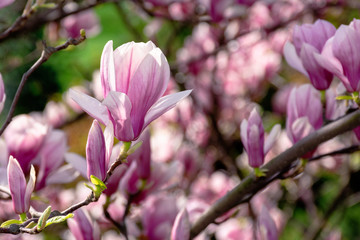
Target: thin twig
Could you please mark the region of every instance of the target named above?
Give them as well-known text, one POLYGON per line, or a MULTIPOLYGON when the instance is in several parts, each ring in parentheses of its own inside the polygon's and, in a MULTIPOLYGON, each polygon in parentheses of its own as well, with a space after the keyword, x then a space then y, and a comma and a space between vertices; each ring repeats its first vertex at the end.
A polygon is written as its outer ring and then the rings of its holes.
POLYGON ((191 235, 193 239, 196 236, 206 228, 211 223, 217 218, 226 212, 242 203, 249 201, 257 192, 264 188, 270 183, 279 177, 281 173, 288 169, 296 159, 311 151, 320 144, 334 137, 347 131, 351 130, 360 125, 360 109, 342 118, 325 126, 313 133, 302 139, 287 150, 283 152, 269 162, 260 169, 267 173, 265 177, 258 178, 252 173, 226 195, 220 199, 214 204, 197 219, 191 228, 191 235))
POLYGON ((107 202, 107 203, 103 205, 103 209, 105 217, 117 228, 118 228, 121 233, 122 233, 126 240, 128 240, 128 238, 127 229, 124 221, 118 222, 114 220, 111 216, 112 215, 108 212, 108 208, 110 204, 110 202, 107 202))
POLYGON ((42 52, 41 56, 28 71, 23 74, 21 81, 16 92, 12 103, 9 112, 3 125, 0 130, 0 136, 1 136, 6 128, 10 123, 13 117, 15 109, 20 97, 22 91, 30 75, 37 69, 45 62, 49 59, 52 54, 59 51, 67 48, 68 46, 73 45, 77 45, 81 43, 86 39, 86 35, 83 35, 77 38, 69 38, 65 43, 55 47, 50 47, 46 45, 45 41, 43 41, 44 49, 42 52))
POLYGON ((77 8, 71 11, 64 11, 63 6, 63 1, 55 8, 42 11, 36 15, 33 8, 30 13, 26 15, 19 16, 11 26, 4 31, 5 32, 0 33, 0 42, 6 39, 14 36, 17 34, 27 31, 32 31, 42 26, 47 23, 51 22, 55 22, 60 20, 65 17, 87 10, 101 4, 109 2, 115 2, 118 0, 97 0, 85 5, 81 5, 77 8))
POLYGON ((309 161, 313 161, 318 160, 325 157, 330 156, 338 155, 343 154, 348 154, 353 153, 359 151, 360 151, 360 146, 351 146, 346 148, 345 148, 334 151, 320 155, 310 158, 309 161))

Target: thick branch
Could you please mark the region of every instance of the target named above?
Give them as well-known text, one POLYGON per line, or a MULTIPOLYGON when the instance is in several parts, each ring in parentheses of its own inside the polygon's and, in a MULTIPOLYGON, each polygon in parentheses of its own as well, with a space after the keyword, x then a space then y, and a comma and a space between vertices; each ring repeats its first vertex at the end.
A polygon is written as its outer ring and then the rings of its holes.
POLYGON ((196 236, 206 228, 210 223, 214 222, 216 218, 220 216, 239 204, 249 201, 256 193, 268 185, 269 183, 278 178, 281 173, 288 170, 297 159, 315 148, 320 144, 334 137, 347 131, 351 130, 360 125, 360 110, 358 110, 342 118, 323 127, 317 131, 304 138, 292 146, 292 147, 280 154, 262 167, 262 170, 266 171, 266 177, 256 178, 254 174, 251 174, 247 177, 229 193, 220 199, 205 212, 193 225, 191 229, 191 234, 192 238, 196 236))
POLYGON ((26 82, 31 74, 37 69, 45 62, 49 59, 52 54, 59 51, 67 48, 68 46, 73 45, 77 45, 84 41, 86 39, 85 35, 79 37, 75 39, 73 38, 69 38, 65 43, 55 47, 48 47, 45 42, 43 42, 44 46, 44 50, 42 52, 41 56, 29 70, 23 74, 21 81, 16 92, 12 103, 9 112, 3 125, 0 130, 0 136, 1 136, 6 128, 10 123, 14 114, 15 109, 20 97, 22 91, 24 87, 26 82))

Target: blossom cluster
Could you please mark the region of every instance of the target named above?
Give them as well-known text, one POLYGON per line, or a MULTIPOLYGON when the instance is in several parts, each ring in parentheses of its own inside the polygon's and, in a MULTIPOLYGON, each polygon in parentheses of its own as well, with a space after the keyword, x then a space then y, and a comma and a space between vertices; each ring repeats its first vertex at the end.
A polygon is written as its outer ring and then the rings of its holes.
MULTIPOLYGON (((314 20, 313 11, 323 18, 332 13, 331 5, 351 7, 344 1, 262 1, 220 0, 202 1, 145 0, 122 3, 116 6, 120 16, 128 21, 129 32, 137 32, 126 11, 132 11, 148 21, 142 32, 135 35, 144 41, 123 43, 117 37, 103 42, 103 50, 95 49, 99 68, 87 75, 92 75, 92 81, 82 85, 74 85, 61 96, 62 101, 48 101, 43 112, 22 113, 9 118, 9 124, 0 135, 0 232, 18 234, 19 238, 27 239, 29 232, 40 238, 55 237, 63 239, 115 239, 184 240, 193 238, 198 240, 277 239, 298 228, 309 239, 315 238, 313 234, 323 229, 316 224, 299 224, 299 214, 305 214, 308 222, 326 222, 322 215, 323 205, 323 189, 317 190, 327 183, 333 187, 335 181, 349 182, 335 201, 342 198, 358 204, 354 182, 359 171, 356 153, 360 139, 360 127, 337 136, 322 144, 307 145, 315 138, 326 139, 327 123, 336 123, 352 112, 357 112, 360 105, 360 20, 354 19, 347 25, 336 26, 324 19, 314 20), (299 146, 308 149, 297 156, 273 166, 274 160, 299 146), (166 23, 176 28, 164 45, 162 28, 170 29, 166 23), (292 70, 282 63, 283 59, 302 75, 288 74, 292 70), (80 139, 87 143, 79 148, 74 147, 80 139), (54 230, 47 226, 65 221, 54 230), (239 188, 246 196, 234 197, 239 188), (190 32, 185 38, 182 32, 190 32)), ((69 36, 70 42, 86 34, 91 43, 99 42, 108 26, 101 24, 108 12, 100 14, 89 6, 82 9, 86 1, 67 2, 57 6, 64 15, 43 28, 49 42, 54 43, 69 36)), ((0 75, 0 110, 4 116, 9 111, 10 75, 3 71, 0 75)), ((45 9, 57 9, 43 1, 37 0, 22 13, 23 19, 35 17, 45 9)), ((328 239, 339 239, 347 234, 342 228, 330 223, 321 236, 328 239)), ((14 1, 2 1, 0 8, 14 7, 14 1)), ((62 54, 77 51, 77 46, 62 54)))

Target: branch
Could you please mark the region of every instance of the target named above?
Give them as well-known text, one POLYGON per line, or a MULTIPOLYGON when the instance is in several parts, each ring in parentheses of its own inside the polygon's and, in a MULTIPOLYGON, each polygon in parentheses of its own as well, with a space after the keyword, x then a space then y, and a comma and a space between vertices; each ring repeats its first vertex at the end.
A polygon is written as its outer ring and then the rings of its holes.
POLYGON ((318 160, 324 157, 338 155, 343 154, 347 154, 356 152, 360 150, 360 146, 351 146, 349 147, 337 150, 327 153, 320 155, 318 155, 309 159, 309 162, 313 161, 318 160))
POLYGON ((65 12, 63 8, 63 3, 61 3, 56 7, 52 9, 49 9, 42 11, 35 15, 36 10, 32 9, 28 14, 24 15, 24 14, 17 18, 13 24, 8 28, 4 32, 0 33, 0 42, 6 39, 14 36, 20 33, 25 32, 30 32, 42 26, 47 23, 52 22, 58 21, 67 16, 78 13, 104 3, 111 2, 116 2, 116 0, 96 0, 89 4, 85 5, 81 5, 77 8, 69 12, 65 12))
POLYGON ((1 136, 6 128, 10 123, 12 120, 16 106, 19 100, 22 91, 24 87, 26 82, 31 74, 37 69, 45 62, 49 59, 52 54, 59 51, 67 48, 68 46, 73 45, 77 45, 81 43, 86 39, 86 35, 83 35, 79 37, 74 39, 75 38, 69 38, 65 43, 55 47, 49 47, 47 46, 45 41, 43 41, 44 49, 42 52, 41 56, 28 71, 23 74, 21 81, 16 92, 12 103, 9 112, 3 125, 0 130, 0 136, 1 136))
POLYGON ((342 118, 325 126, 304 138, 285 151, 274 158, 264 166, 261 169, 266 172, 266 177, 258 178, 252 173, 226 195, 220 199, 206 211, 202 215, 191 227, 191 237, 193 238, 201 232, 218 217, 240 204, 248 201, 258 192, 280 176, 285 171, 289 170, 296 159, 302 156, 315 148, 320 144, 334 137, 347 131, 351 130, 360 125, 360 109, 342 118))
POLYGON ((118 222, 112 218, 109 212, 108 213, 108 208, 110 204, 110 202, 108 198, 107 201, 103 206, 103 209, 105 217, 117 228, 118 228, 121 233, 122 233, 126 240, 128 240, 127 231, 127 229, 124 221, 118 222))

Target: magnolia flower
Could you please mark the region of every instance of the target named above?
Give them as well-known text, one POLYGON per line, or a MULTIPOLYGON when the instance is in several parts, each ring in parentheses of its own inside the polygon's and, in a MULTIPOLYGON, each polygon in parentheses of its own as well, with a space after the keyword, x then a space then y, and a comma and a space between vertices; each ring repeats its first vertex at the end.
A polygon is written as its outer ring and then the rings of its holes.
POLYGON ((0 9, 9 5, 13 3, 15 0, 1 0, 0 3, 0 9))
POLYGON ((268 209, 264 206, 263 206, 259 215, 257 225, 258 223, 259 239, 276 240, 278 239, 278 233, 276 225, 270 214, 268 209))
POLYGON ((327 41, 321 54, 315 54, 315 57, 318 63, 324 68, 331 72, 339 78, 342 82, 346 88, 348 92, 353 92, 360 91, 360 54, 359 56, 360 47, 359 43, 360 39, 360 20, 354 19, 349 26, 341 25, 336 32, 334 36, 327 41))
POLYGON ((293 33, 293 44, 287 42, 284 47, 284 56, 289 65, 296 69, 308 77, 315 88, 319 90, 324 90, 329 87, 333 78, 333 74, 317 62, 316 57, 315 58, 316 53, 321 53, 327 40, 335 34, 336 28, 330 23, 324 20, 318 20, 313 24, 305 24, 301 26, 295 26, 293 33))
POLYGON ((27 185, 23 171, 18 161, 10 155, 7 171, 9 188, 10 190, 13 203, 13 207, 16 214, 22 214, 28 212, 30 207, 30 198, 35 186, 36 177, 35 176, 35 170, 33 166, 31 166, 30 177, 27 185))
POLYGON ((43 144, 48 132, 48 126, 36 120, 32 116, 23 114, 18 116, 14 117, 12 121, 6 129, 4 133, 4 138, 6 142, 8 149, 9 154, 13 156, 18 160, 24 172, 28 171, 30 163, 38 154, 43 144))
POLYGON ((254 168, 260 167, 264 162, 264 158, 275 142, 279 134, 281 128, 279 124, 275 125, 271 131, 265 142, 264 134, 264 130, 261 118, 255 108, 254 108, 249 116, 248 120, 244 119, 241 124, 241 138, 245 149, 248 155, 249 161, 249 165, 254 168))
POLYGON ((70 92, 71 96, 80 106, 85 111, 100 122, 107 126, 110 121, 114 125, 114 136, 121 141, 132 141, 137 139, 145 128, 154 120, 173 107, 182 99, 190 94, 190 90, 185 91, 165 96, 163 96, 169 82, 170 72, 168 62, 160 49, 155 46, 152 42, 142 43, 137 43, 131 42, 118 47, 114 52, 111 40, 105 46, 102 55, 100 68, 101 78, 104 100, 101 102, 87 95, 71 90, 70 92))
POLYGON ((319 92, 314 89, 310 84, 306 84, 296 88, 294 88, 290 94, 290 95, 287 107, 287 115, 286 126, 287 134, 292 143, 296 143, 301 139, 322 126, 323 121, 322 114, 322 106, 319 92))
MULTIPOLYGON (((62 19, 60 23, 62 28, 60 34, 64 37, 69 38, 67 37, 75 38, 80 36, 80 29, 84 29, 87 37, 96 36, 101 30, 100 23, 99 25, 99 20, 95 12, 91 9, 83 11, 78 13, 70 15, 62 19)), ((75 2, 70 2, 64 6, 64 10, 67 12, 73 11, 79 8, 78 4, 74 3, 75 2)))
POLYGON ((109 124, 106 128, 103 134, 102 130, 100 125, 97 120, 94 120, 89 132, 88 138, 86 146, 87 173, 88 180, 92 174, 93 175, 101 180, 104 180, 108 169, 109 163, 110 158, 112 150, 114 137, 113 132, 113 128, 111 122, 109 124))
POLYGON ((46 186, 48 178, 48 176, 58 170, 64 161, 64 155, 67 149, 67 141, 65 132, 61 130, 52 130, 47 136, 43 144, 43 145, 38 154, 40 162, 37 179, 36 189, 38 190, 46 186))
POLYGON ((68 226, 71 232, 77 240, 101 240, 99 228, 96 222, 92 222, 91 218, 85 210, 79 209, 77 210, 76 210, 74 214, 74 218, 72 220, 71 218, 67 220, 68 226))

